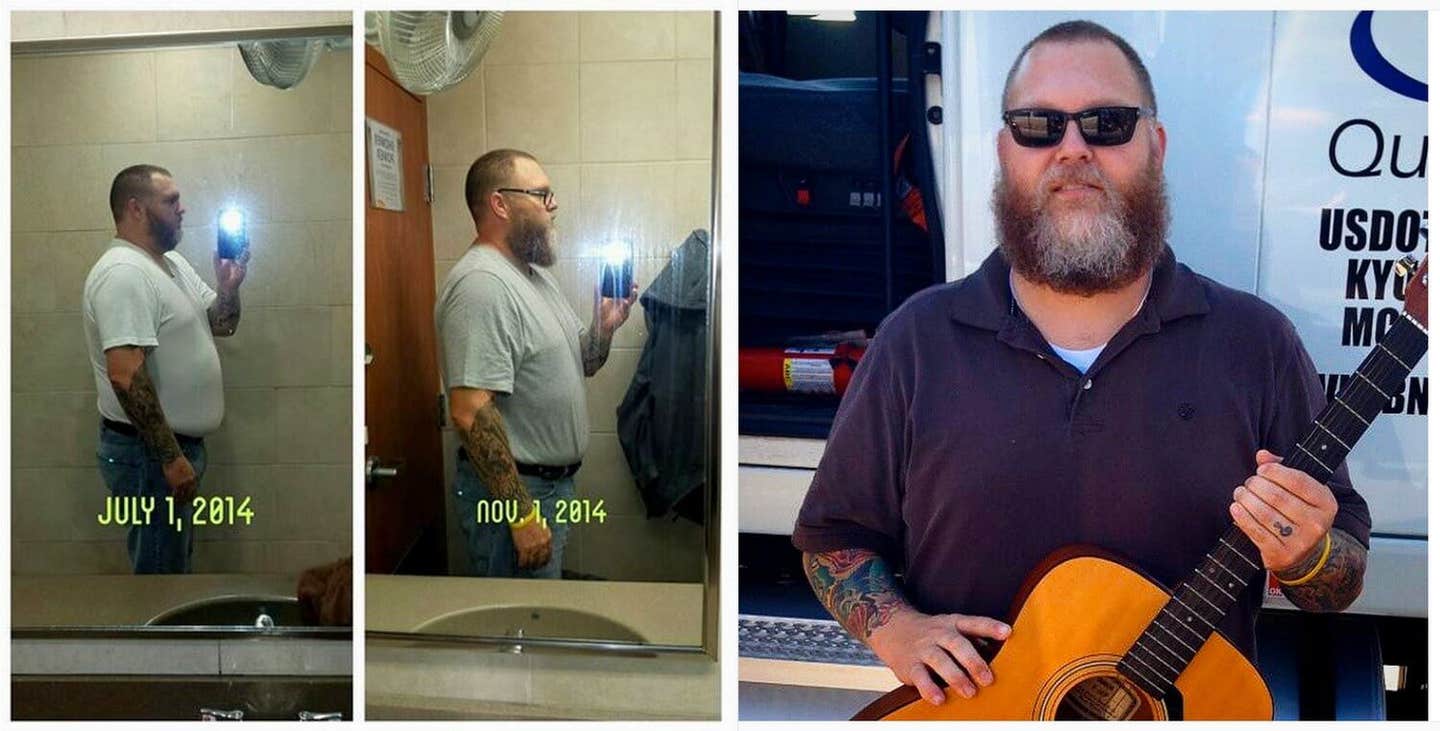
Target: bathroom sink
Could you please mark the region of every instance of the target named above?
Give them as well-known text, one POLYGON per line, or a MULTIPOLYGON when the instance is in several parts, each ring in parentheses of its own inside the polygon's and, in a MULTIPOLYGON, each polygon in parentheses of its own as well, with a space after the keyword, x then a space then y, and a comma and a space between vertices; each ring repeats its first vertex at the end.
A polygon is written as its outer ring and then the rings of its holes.
POLYGON ((638 644, 646 642, 644 637, 628 627, 606 617, 583 611, 562 608, 522 607, 489 607, 464 610, 441 616, 420 625, 413 631, 419 633, 470 636, 613 642, 638 644))
POLYGON ((146 622, 146 626, 236 626, 259 627, 293 627, 308 626, 303 618, 298 600, 293 597, 279 596, 222 596, 189 603, 169 609, 146 622))

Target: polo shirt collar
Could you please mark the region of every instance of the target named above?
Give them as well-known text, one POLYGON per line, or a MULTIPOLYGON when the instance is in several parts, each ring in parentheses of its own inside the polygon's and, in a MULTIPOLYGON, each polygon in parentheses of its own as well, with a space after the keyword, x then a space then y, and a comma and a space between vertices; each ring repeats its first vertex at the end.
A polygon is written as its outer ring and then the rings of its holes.
MULTIPOLYGON (((1011 309, 1012 296, 1009 281, 1009 266, 997 248, 989 255, 976 272, 955 283, 949 309, 953 319, 962 324, 997 332, 1003 331, 1012 326, 1011 309)), ((1207 314, 1210 309, 1203 285, 1198 276, 1186 266, 1178 263, 1172 249, 1166 245, 1155 267, 1149 294, 1136 320, 1142 332, 1157 332, 1163 323, 1187 316, 1207 314)))

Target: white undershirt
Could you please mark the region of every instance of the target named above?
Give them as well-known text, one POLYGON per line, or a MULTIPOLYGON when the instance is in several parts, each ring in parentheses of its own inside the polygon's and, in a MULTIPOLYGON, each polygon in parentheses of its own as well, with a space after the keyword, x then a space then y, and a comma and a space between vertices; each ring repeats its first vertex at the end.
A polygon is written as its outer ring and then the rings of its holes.
MULTIPOLYGON (((1047 339, 1047 343, 1058 356, 1073 366, 1081 373, 1087 373, 1089 369, 1108 344, 1108 340, 1104 343, 1092 348, 1075 350, 1061 347, 1047 339)), ((1140 310, 1147 299, 1153 279, 1153 273, 1144 294, 1131 316, 1132 319, 1140 310)), ((1009 282, 1013 300, 1018 304, 1018 300, 1014 288, 1013 271, 1009 282)))

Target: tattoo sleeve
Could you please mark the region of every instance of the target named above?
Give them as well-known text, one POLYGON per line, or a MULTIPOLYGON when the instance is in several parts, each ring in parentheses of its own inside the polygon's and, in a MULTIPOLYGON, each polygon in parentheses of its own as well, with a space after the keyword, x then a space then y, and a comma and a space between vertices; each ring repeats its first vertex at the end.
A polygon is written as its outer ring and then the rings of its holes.
MULTIPOLYGON (((1310 611, 1341 611, 1350 605, 1361 592, 1367 559, 1366 549, 1353 537, 1343 531, 1331 528, 1331 552, 1325 564, 1313 578, 1303 584, 1292 586, 1281 585, 1282 592, 1298 607, 1310 611)), ((1276 574, 1279 579, 1292 580, 1300 578, 1313 568, 1323 548, 1323 540, 1305 560, 1300 561, 1296 567, 1276 574)))
POLYGON ((532 499, 519 477, 511 451, 501 414, 493 402, 487 402, 476 411, 473 423, 468 433, 462 435, 466 451, 479 476, 491 494, 498 499, 517 501, 522 507, 530 505, 532 499))
POLYGON ((612 335, 603 333, 597 328, 593 326, 581 336, 580 344, 585 377, 593 376, 604 365, 610 352, 612 335))
POLYGON ((907 607, 896 579, 884 559, 874 552, 866 549, 841 549, 822 553, 805 553, 803 557, 804 570, 819 601, 853 636, 866 641, 875 629, 887 623, 896 612, 907 607))
POLYGON ((165 417, 152 381, 149 377, 146 365, 142 362, 131 377, 129 389, 122 389, 111 384, 118 401, 150 452, 163 465, 183 455, 177 441, 165 417))
POLYGON ((208 310, 210 326, 213 335, 223 337, 233 335, 237 330, 241 314, 241 304, 238 290, 228 292, 223 290, 218 293, 218 297, 208 310))

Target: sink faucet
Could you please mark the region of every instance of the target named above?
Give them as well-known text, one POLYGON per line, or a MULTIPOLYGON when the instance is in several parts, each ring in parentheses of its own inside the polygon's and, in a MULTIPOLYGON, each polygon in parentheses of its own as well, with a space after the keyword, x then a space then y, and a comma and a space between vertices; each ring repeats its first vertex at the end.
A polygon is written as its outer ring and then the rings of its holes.
POLYGON ((239 709, 233 710, 226 710, 207 708, 202 708, 200 711, 200 720, 205 721, 244 721, 244 711, 239 709))
POLYGON ((299 721, 344 721, 343 712, 315 712, 303 710, 299 712, 299 721))

